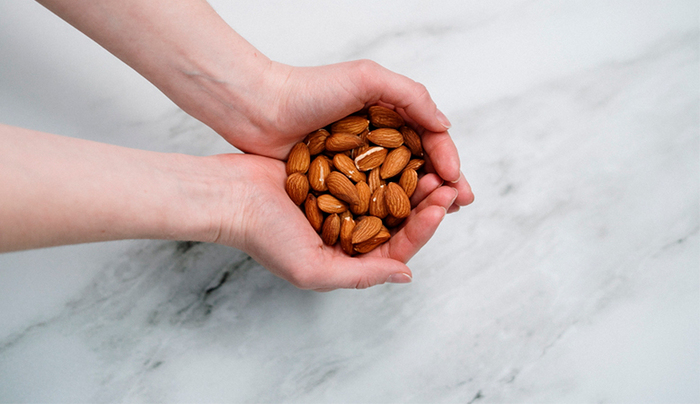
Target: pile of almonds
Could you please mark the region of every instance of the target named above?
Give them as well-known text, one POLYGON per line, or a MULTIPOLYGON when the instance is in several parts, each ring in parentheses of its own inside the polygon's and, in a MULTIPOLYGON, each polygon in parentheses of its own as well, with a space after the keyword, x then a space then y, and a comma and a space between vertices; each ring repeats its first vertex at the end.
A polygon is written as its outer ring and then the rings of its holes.
POLYGON ((401 116, 393 110, 380 106, 371 106, 365 114, 354 114, 337 121, 328 127, 314 131, 292 148, 286 163, 287 180, 285 189, 295 204, 301 205, 312 227, 319 232, 324 243, 332 247, 340 240, 341 247, 349 255, 368 252, 390 239, 391 235, 389 229, 399 226, 411 211, 410 197, 416 189, 418 178, 418 171, 424 164, 421 140, 414 130, 407 126, 401 116))

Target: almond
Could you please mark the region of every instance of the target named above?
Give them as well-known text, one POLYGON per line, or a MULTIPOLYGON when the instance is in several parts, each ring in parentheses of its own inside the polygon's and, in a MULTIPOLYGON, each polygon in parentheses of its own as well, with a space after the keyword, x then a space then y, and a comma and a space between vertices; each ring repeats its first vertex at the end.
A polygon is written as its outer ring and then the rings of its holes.
POLYGON ((335 152, 339 152, 351 150, 360 146, 363 144, 363 140, 359 137, 355 135, 343 133, 339 133, 332 135, 326 139, 325 146, 326 151, 335 152))
POLYGON ((349 255, 353 255, 354 251, 352 241, 352 236, 355 226, 355 222, 351 214, 347 211, 340 215, 341 224, 340 225, 340 233, 339 235, 341 248, 349 255))
POLYGON ((390 148, 396 148, 400 146, 404 143, 404 137, 398 130, 390 128, 380 128, 372 131, 367 135, 367 139, 371 142, 379 146, 390 148))
POLYGON ((413 194, 417 186, 418 178, 417 172, 412 169, 404 169, 399 180, 399 184, 403 189, 408 197, 410 198, 413 194))
POLYGON ((367 253, 373 250, 380 245, 384 243, 390 239, 391 235, 386 227, 382 226, 381 230, 374 236, 368 240, 354 245, 354 250, 359 253, 367 253))
POLYGON ((326 156, 320 155, 315 158, 311 163, 308 172, 308 178, 311 188, 319 192, 327 190, 326 177, 331 173, 331 165, 330 161, 326 156))
POLYGON ((304 202, 308 194, 309 190, 309 183, 305 175, 297 172, 298 173, 293 173, 287 178, 285 187, 286 191, 292 200, 297 206, 304 202))
POLYGON ((340 220, 339 215, 335 213, 328 216, 324 222, 322 228, 321 238, 326 245, 333 246, 337 241, 340 231, 340 220))
POLYGON ((360 154, 355 157, 355 164, 357 168, 361 171, 367 171, 377 167, 381 166, 387 156, 387 149, 380 147, 372 147, 360 154))
POLYGON ((385 107, 379 106, 371 106, 368 111, 370 121, 375 127, 382 128, 394 128, 396 129, 404 125, 404 121, 402 117, 395 111, 385 107))
POLYGON ((333 158, 333 163, 336 169, 337 169, 351 179, 356 182, 362 181, 366 182, 366 175, 362 172, 358 171, 357 167, 351 158, 343 154, 336 154, 333 158))
POLYGON ((381 229, 383 225, 382 221, 380 218, 373 216, 367 216, 366 218, 356 224, 352 234, 352 244, 355 244, 363 242, 371 238, 377 234, 381 229))
POLYGON ((369 209, 369 214, 373 216, 379 217, 381 220, 389 214, 385 199, 385 195, 386 185, 380 185, 375 191, 372 195, 370 202, 369 209))
POLYGON ((337 198, 350 204, 357 204, 359 201, 357 190, 352 182, 343 173, 336 171, 332 171, 326 179, 327 186, 331 194, 337 198))
POLYGON ((371 170, 369 175, 368 176, 368 184, 370 188, 371 193, 373 194, 376 189, 380 186, 386 183, 386 181, 381 178, 380 175, 380 168, 376 168, 372 170, 371 170))
POLYGON ((417 171, 424 165, 425 161, 422 159, 411 159, 407 164, 404 170, 411 169, 417 171))
POLYGON ((411 212, 410 200, 402 187, 395 183, 389 182, 383 196, 388 210, 391 215, 397 218, 405 218, 409 216, 411 212))
POLYGON ((359 199, 359 202, 350 206, 352 213, 358 215, 362 215, 368 212, 371 197, 371 193, 369 185, 365 182, 359 182, 355 184, 359 199))
POLYGON ((309 167, 310 161, 310 156, 308 147, 305 143, 299 142, 293 146, 289 154, 286 165, 286 171, 287 175, 297 172, 304 174, 306 173, 309 167))
POLYGON ((364 130, 368 128, 369 124, 369 120, 363 117, 359 116, 349 116, 335 122, 331 126, 331 132, 333 135, 342 133, 352 135, 357 135, 361 134, 364 130))
POLYGON ((421 139, 419 135, 411 128, 405 125, 399 128, 400 133, 403 137, 405 145, 409 148, 412 154, 418 157, 423 157, 423 151, 421 139))
POLYGON ((316 197, 312 194, 308 194, 304 206, 306 216, 311 225, 317 233, 321 231, 321 229, 323 222, 323 214, 318 207, 316 197))
POLYGON ((325 149, 325 143, 327 139, 330 135, 330 133, 324 129, 320 129, 307 135, 306 142, 308 146, 310 155, 316 155, 322 153, 325 149))
POLYGON ((333 196, 329 194, 325 194, 318 196, 317 201, 318 208, 322 211, 330 214, 337 213, 341 213, 347 210, 348 206, 343 202, 339 200, 333 196))
POLYGON ((398 227, 405 219, 406 218, 397 218, 390 214, 383 220, 385 225, 386 226, 390 228, 398 227))
POLYGON ((380 175, 382 179, 390 178, 396 175, 402 171, 410 160, 411 154, 410 150, 404 146, 395 149, 388 153, 384 162, 381 167, 380 175))

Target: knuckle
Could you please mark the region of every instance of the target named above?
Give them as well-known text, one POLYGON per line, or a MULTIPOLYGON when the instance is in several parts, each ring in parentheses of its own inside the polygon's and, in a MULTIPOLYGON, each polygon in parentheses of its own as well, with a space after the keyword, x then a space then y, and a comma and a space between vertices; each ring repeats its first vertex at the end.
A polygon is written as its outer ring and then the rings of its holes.
POLYGON ((374 285, 375 283, 372 279, 366 276, 360 276, 362 277, 358 278, 355 284, 355 289, 366 289, 374 285))
POLYGON ((417 99, 427 98, 430 99, 429 91, 428 90, 426 86, 421 83, 415 82, 414 86, 413 87, 413 96, 417 99))

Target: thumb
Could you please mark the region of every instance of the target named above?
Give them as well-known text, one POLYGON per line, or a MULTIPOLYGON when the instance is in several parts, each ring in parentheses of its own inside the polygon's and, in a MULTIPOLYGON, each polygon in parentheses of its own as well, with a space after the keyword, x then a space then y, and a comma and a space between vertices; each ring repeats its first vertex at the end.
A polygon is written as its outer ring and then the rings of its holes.
POLYGON ((378 257, 343 257, 339 256, 329 265, 329 269, 324 278, 324 284, 313 289, 319 291, 328 291, 340 288, 363 289, 380 284, 387 283, 409 283, 412 279, 412 274, 409 268, 403 263, 393 259, 378 257))
POLYGON ((372 61, 363 60, 355 62, 360 64, 360 68, 354 70, 361 75, 356 83, 361 83, 359 90, 363 92, 358 98, 367 100, 371 103, 378 101, 393 105, 398 109, 402 109, 410 119, 427 130, 440 133, 449 129, 451 125, 449 121, 436 105, 425 86, 405 76, 393 72, 372 61))

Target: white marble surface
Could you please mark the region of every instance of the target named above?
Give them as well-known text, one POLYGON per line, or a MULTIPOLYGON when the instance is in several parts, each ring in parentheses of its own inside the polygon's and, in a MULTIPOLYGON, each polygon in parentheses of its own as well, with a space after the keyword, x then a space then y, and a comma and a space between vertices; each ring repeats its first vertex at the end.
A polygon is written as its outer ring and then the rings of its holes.
MULTIPOLYGON (((429 402, 454 403, 533 402, 700 402, 699 124, 700 99, 699 18, 698 1, 343 1, 249 2, 242 4, 217 0, 212 4, 242 34, 271 58, 292 64, 311 65, 368 57, 424 83, 454 125, 453 134, 477 198, 475 204, 447 218, 431 242, 410 262, 415 278, 411 285, 386 285, 363 291, 340 291, 324 294, 297 290, 237 251, 214 245, 150 241, 129 241, 65 247, 0 255, 0 402, 429 402)), ((188 117, 133 71, 34 2, 7 0, 0 3, 0 122, 144 149, 202 154, 231 151, 228 145, 202 125, 188 117)))

